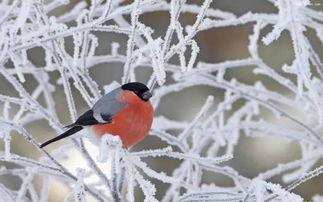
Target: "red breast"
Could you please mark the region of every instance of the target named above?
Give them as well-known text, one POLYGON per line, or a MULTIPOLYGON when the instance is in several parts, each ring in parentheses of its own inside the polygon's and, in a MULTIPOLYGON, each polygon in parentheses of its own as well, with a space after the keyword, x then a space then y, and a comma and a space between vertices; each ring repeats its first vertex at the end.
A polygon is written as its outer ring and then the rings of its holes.
POLYGON ((123 143, 127 148, 137 143, 145 137, 148 133, 151 127, 153 118, 153 108, 150 102, 141 100, 136 94, 131 91, 124 90, 118 98, 119 101, 126 104, 122 110, 112 116, 112 121, 111 123, 96 125, 92 127, 94 131, 99 137, 107 133, 120 136, 123 143))

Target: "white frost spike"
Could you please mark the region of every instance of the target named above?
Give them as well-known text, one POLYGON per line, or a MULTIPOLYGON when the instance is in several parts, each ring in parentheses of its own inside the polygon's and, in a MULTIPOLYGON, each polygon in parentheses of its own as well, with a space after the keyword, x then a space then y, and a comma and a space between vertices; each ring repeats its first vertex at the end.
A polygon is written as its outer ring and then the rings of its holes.
POLYGON ((127 177, 128 181, 127 194, 127 201, 129 202, 133 202, 135 201, 134 196, 134 189, 135 185, 134 176, 132 173, 133 173, 133 171, 130 167, 130 170, 129 168, 127 169, 128 179, 127 177))
POLYGON ((180 1, 176 0, 172 0, 170 3, 170 25, 168 26, 172 27, 170 29, 175 27, 176 19, 177 15, 176 17, 176 12, 179 8, 180 7, 179 4, 180 1))
POLYGON ((20 59, 21 58, 18 58, 16 54, 10 51, 7 53, 10 55, 11 59, 15 66, 15 70, 18 77, 21 83, 24 83, 26 81, 23 73, 22 72, 23 67, 24 67, 20 59))
POLYGON ((274 25, 274 29, 262 39, 262 40, 265 45, 269 45, 272 41, 277 39, 280 35, 283 30, 291 23, 291 18, 293 18, 294 17, 290 14, 293 12, 289 12, 289 9, 293 9, 290 5, 289 0, 277 0, 275 3, 279 10, 279 19, 278 23, 274 25))
POLYGON ((263 43, 266 45, 268 45, 273 42, 273 41, 278 39, 281 34, 281 33, 286 27, 289 22, 289 20, 288 19, 284 19, 283 22, 279 23, 275 25, 274 24, 274 29, 272 31, 262 38, 263 43))
POLYGON ((135 0, 133 4, 133 9, 131 13, 131 33, 127 42, 127 49, 126 53, 127 56, 126 61, 124 65, 124 74, 122 78, 122 84, 124 84, 128 82, 129 80, 132 64, 131 66, 132 59, 132 55, 134 50, 134 48, 135 43, 134 42, 137 29, 136 29, 138 24, 138 20, 140 12, 138 11, 141 3, 141 0, 135 0))
POLYGON ((282 70, 286 72, 287 73, 296 74, 300 73, 299 72, 296 67, 295 62, 290 66, 285 64, 282 66, 282 70))
POLYGON ((323 195, 316 194, 313 198, 312 197, 313 202, 322 202, 323 200, 323 195))
POLYGON ((185 32, 187 33, 191 33, 193 30, 194 32, 193 27, 192 25, 187 25, 185 28, 185 32))
POLYGON ((101 137, 100 142, 99 154, 97 160, 98 158, 98 161, 103 163, 106 162, 110 154, 111 149, 114 148, 120 148, 122 144, 121 140, 120 140, 119 136, 117 136, 106 134, 101 137))
POLYGON ((116 42, 113 42, 111 45, 111 55, 115 56, 118 55, 118 50, 120 46, 120 44, 116 42))
POLYGON ((85 195, 84 184, 85 170, 83 169, 78 169, 77 172, 77 181, 73 190, 74 196, 75 201, 80 202, 85 202, 85 195))
POLYGON ((103 88, 105 93, 106 94, 115 89, 121 86, 121 84, 116 81, 111 82, 109 85, 105 85, 103 88))
POLYGON ((264 200, 264 192, 263 194, 264 185, 262 180, 255 178, 257 179, 252 180, 252 184, 251 182, 253 188, 256 190, 254 190, 256 197, 256 202, 263 202, 264 200))
POLYGON ((92 59, 93 55, 94 56, 96 48, 97 48, 99 44, 98 43, 98 39, 95 35, 91 34, 89 36, 90 40, 91 44, 90 42, 90 47, 88 53, 88 59, 92 59))
POLYGON ((53 56, 50 51, 46 50, 45 53, 45 59, 46 65, 46 69, 52 69, 53 67, 53 56))
POLYGON ((187 67, 187 71, 191 71, 194 64, 197 56, 200 50, 196 42, 194 40, 191 42, 192 54, 191 52, 191 57, 188 63, 187 67))
POLYGON ((180 63, 181 69, 182 72, 186 72, 186 63, 184 54, 185 52, 185 48, 181 48, 178 54, 179 56, 180 63))
POLYGON ((98 161, 104 163, 102 162, 106 162, 108 158, 110 153, 110 149, 111 149, 108 141, 109 141, 108 135, 105 135, 101 137, 100 144, 99 154, 97 158, 98 161))
POLYGON ((16 26, 19 28, 21 28, 27 24, 25 23, 27 20, 30 13, 29 14, 31 6, 31 1, 23 1, 21 2, 21 6, 20 10, 19 15, 16 21, 16 26))
POLYGON ((73 54, 73 66, 76 67, 80 64, 77 63, 79 63, 80 53, 80 48, 82 41, 83 35, 78 33, 77 33, 73 34, 74 51, 73 54))
POLYGON ((26 50, 22 50, 21 53, 22 59, 22 63, 25 67, 28 63, 27 52, 26 50))
POLYGON ((146 27, 144 24, 140 23, 137 24, 138 28, 142 31, 144 35, 147 39, 149 43, 148 44, 147 46, 149 47, 153 70, 154 70, 155 77, 159 85, 160 86, 164 84, 166 78, 166 74, 164 64, 164 60, 162 56, 163 55, 162 50, 161 43, 162 45, 162 40, 161 38, 157 38, 155 41, 151 36, 152 32, 150 28, 146 27))
POLYGON ((5 34, 0 32, 0 39, 3 39, 1 40, 3 41, 0 40, 0 51, 1 49, 0 54, 0 60, 1 62, 6 55, 8 51, 8 42, 9 44, 8 40, 4 40, 5 38, 5 34))
POLYGON ((6 133, 5 137, 4 138, 5 146, 4 144, 5 148, 5 160, 8 161, 9 161, 11 157, 10 148, 11 138, 10 133, 6 133))
POLYGON ((3 108, 3 115, 4 119, 9 120, 10 119, 9 116, 9 111, 11 107, 10 104, 10 102, 5 102, 3 108))
POLYGON ((158 202, 158 201, 154 196, 156 192, 156 189, 154 185, 149 181, 144 179, 142 175, 139 174, 137 170, 136 172, 135 170, 134 175, 145 196, 145 198, 144 202, 158 202))
MULTIPOLYGON (((223 69, 221 69, 217 71, 217 75, 216 76, 217 81, 223 81, 223 78, 225 74, 225 70, 223 69)), ((228 92, 227 90, 226 92, 228 92)))
POLYGON ((27 191, 27 189, 29 189, 36 172, 36 169, 38 168, 27 168, 26 170, 26 174, 22 179, 23 182, 22 183, 15 199, 15 201, 24 201, 25 196, 27 191))
POLYGON ((159 59, 157 63, 154 62, 152 63, 155 63, 154 68, 155 66, 154 70, 155 76, 159 85, 160 86, 161 86, 165 83, 166 79, 166 74, 164 66, 160 61, 159 59))
MULTIPOLYGON (((313 168, 322 159, 322 130, 323 82, 323 63, 312 42, 323 43, 322 13, 308 0, 268 0, 280 13, 266 13, 259 11, 236 15, 232 11, 209 7, 211 0, 204 0, 198 3, 185 0, 136 0, 132 1, 114 0, 91 0, 89 8, 84 0, 73 7, 65 6, 65 14, 55 13, 53 17, 53 10, 63 5, 68 0, 34 0, 30 1, 12 0, 3 0, 0 5, 0 76, 10 87, 3 86, 0 97, 0 137, 4 148, 0 155, 0 161, 14 165, 0 168, 0 179, 5 175, 20 179, 19 191, 11 190, 0 184, 0 201, 46 201, 51 190, 50 179, 55 179, 70 189, 65 201, 69 200, 84 201, 84 196, 90 196, 96 201, 123 201, 126 193, 129 202, 140 200, 134 192, 138 190, 144 193, 146 201, 251 201, 273 201, 286 202, 303 200, 291 192, 294 188, 323 172, 323 167, 313 168), (150 134, 168 146, 135 152, 121 147, 120 140, 104 136, 100 150, 99 160, 106 161, 108 157, 114 163, 97 164, 97 155, 92 153, 88 144, 78 139, 85 131, 80 132, 72 139, 74 144, 67 144, 54 150, 49 147, 44 149, 39 148, 38 130, 25 130, 30 126, 39 122, 54 129, 53 134, 61 134, 64 130, 63 125, 74 121, 85 109, 78 106, 85 102, 90 108, 100 96, 100 87, 108 92, 120 86, 118 75, 99 75, 108 85, 96 86, 97 73, 113 73, 114 64, 124 65, 125 73, 121 83, 137 80, 146 81, 150 86, 161 85, 169 74, 168 86, 156 86, 151 100, 159 117, 155 117, 150 134), (290 161, 259 174, 262 179, 248 179, 229 166, 220 163, 231 158, 242 135, 261 138, 267 136, 279 138, 287 143, 292 142, 299 144, 303 154, 299 159, 290 161), (254 25, 252 33, 246 32, 250 42, 244 58, 223 57, 232 59, 222 62, 203 61, 215 54, 222 60, 221 53, 206 49, 199 56, 199 47, 206 48, 201 42, 211 42, 212 30, 224 30, 228 27, 242 29, 250 24, 254 25), (198 88, 198 97, 210 92, 222 100, 219 104, 209 97, 204 105, 196 107, 201 110, 191 118, 175 116, 166 118, 162 106, 168 98, 177 99, 180 93, 198 88), (280 59, 287 59, 282 67, 277 67, 261 53, 263 43, 270 44, 284 33, 292 38, 292 45, 280 59), (10 140, 16 132, 43 154, 38 160, 15 154, 10 140), (227 176, 234 183, 229 187, 220 187, 215 184, 205 186, 201 176, 209 173, 227 176), (69 171, 76 169, 61 164, 62 160, 76 157, 70 151, 78 151, 77 156, 86 171, 78 171, 77 176, 69 171), (165 173, 163 167, 153 169, 151 160, 176 161, 176 168, 165 173), (294 182, 285 188, 265 182, 276 175, 294 182), (145 18, 159 15, 170 19, 155 19, 167 29, 156 29, 157 25, 147 26, 145 18), (36 193, 34 184, 34 176, 43 179, 42 190, 36 193), (157 188, 159 183, 167 182, 167 189, 163 196, 157 188), (57 103, 67 104, 72 121, 57 103), (185 16, 196 16, 195 22, 189 26, 185 16), (294 52, 295 56, 292 62, 284 56, 294 52), (273 27, 269 34, 262 35, 269 26, 273 27), (60 97, 62 89, 64 86, 65 96, 60 97), (24 79, 29 82, 22 86, 24 79), (65 86, 57 85, 56 80, 65 86), (253 68, 252 72, 244 70, 253 68)), ((190 111, 195 99, 182 101, 177 111, 190 111)), ((280 52, 272 51, 272 62, 280 52)))
POLYGON ((260 90, 266 90, 265 87, 261 81, 257 81, 254 85, 255 87, 255 89, 260 90))

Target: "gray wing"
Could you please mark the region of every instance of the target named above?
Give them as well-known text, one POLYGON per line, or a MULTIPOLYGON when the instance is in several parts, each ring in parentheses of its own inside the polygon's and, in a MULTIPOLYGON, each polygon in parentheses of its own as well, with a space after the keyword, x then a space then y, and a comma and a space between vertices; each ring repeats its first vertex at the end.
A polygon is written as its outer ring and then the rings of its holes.
POLYGON ((93 113, 93 117, 100 123, 105 123, 111 121, 111 116, 112 116, 121 110, 125 105, 117 99, 120 94, 121 94, 122 90, 120 87, 108 93, 98 100, 95 104, 92 109, 93 113))
POLYGON ((85 126, 98 124, 103 123, 108 123, 112 121, 112 116, 119 111, 126 105, 117 100, 118 97, 122 91, 121 88, 118 88, 114 90, 105 95, 96 102, 92 109, 89 110, 82 114, 76 121, 76 122, 65 127, 70 128, 76 126, 85 126))

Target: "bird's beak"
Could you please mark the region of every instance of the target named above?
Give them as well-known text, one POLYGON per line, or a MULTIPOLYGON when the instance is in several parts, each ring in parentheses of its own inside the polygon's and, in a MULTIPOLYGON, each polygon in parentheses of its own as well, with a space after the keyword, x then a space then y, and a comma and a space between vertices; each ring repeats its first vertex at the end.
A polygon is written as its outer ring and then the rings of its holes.
POLYGON ((148 101, 152 96, 152 94, 148 91, 147 91, 143 93, 142 96, 143 99, 148 101))

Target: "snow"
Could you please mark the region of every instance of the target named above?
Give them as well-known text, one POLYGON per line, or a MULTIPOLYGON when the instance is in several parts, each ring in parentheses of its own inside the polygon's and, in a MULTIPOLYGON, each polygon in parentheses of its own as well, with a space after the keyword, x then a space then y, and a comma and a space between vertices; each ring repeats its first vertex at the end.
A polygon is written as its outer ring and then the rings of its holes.
MULTIPOLYGON (((68 7, 69 0, 35 1, 14 1, 0 2, 0 76, 14 88, 16 93, 7 93, 0 90, 0 139, 5 147, 0 153, 0 160, 14 164, 20 168, 1 167, 0 174, 18 177, 21 182, 16 192, 0 184, 0 201, 47 201, 51 191, 50 182, 54 179, 66 185, 69 191, 64 200, 86 201, 90 194, 96 201, 124 201, 123 196, 129 201, 138 201, 135 190, 139 189, 143 192, 145 201, 191 201, 196 200, 265 201, 303 201, 302 197, 292 193, 296 187, 323 173, 323 167, 317 163, 322 161, 323 100, 322 81, 323 76, 322 61, 307 32, 311 29, 322 46, 323 12, 312 8, 309 0, 268 0, 277 8, 278 13, 247 12, 238 16, 229 10, 223 11, 212 5, 213 0, 205 0, 199 5, 183 0, 135 0, 129 4, 119 1, 108 0, 104 1, 92 0, 88 5, 84 0, 68 7), (192 87, 203 86, 224 91, 224 97, 205 96, 203 103, 192 119, 183 120, 171 119, 161 112, 154 119, 150 135, 162 140, 168 146, 135 152, 123 147, 118 137, 107 134, 94 142, 99 151, 97 157, 93 155, 80 136, 71 137, 72 144, 67 144, 50 151, 41 148, 35 133, 28 130, 28 125, 40 120, 54 130, 53 136, 64 131, 61 115, 57 108, 56 92, 63 88, 67 109, 63 120, 75 121, 81 110, 78 106, 83 101, 89 108, 104 94, 129 81, 136 81, 142 66, 152 69, 151 74, 145 77, 146 82, 153 92, 152 103, 157 110, 164 97, 192 87), (235 160, 235 150, 243 133, 251 137, 273 136, 299 145, 301 152, 299 159, 279 164, 258 174, 253 180, 245 177, 224 162, 235 160), (248 56, 219 62, 208 62, 200 59, 200 46, 195 35, 217 28, 241 26, 246 24, 252 26, 252 33, 249 33, 248 56), (284 31, 290 35, 294 57, 290 63, 275 67, 268 65, 259 53, 260 46, 270 46, 282 37, 284 31), (123 76, 102 86, 90 75, 90 70, 101 63, 109 67, 116 62, 123 65, 123 76), (227 72, 239 70, 247 66, 253 67, 251 74, 264 77, 289 92, 284 93, 271 87, 260 79, 253 83, 245 83, 237 78, 227 79, 227 72), (141 18, 144 13, 169 12, 169 21, 164 32, 158 32, 143 22, 141 18), (38 159, 16 154, 12 146, 15 142, 15 135, 20 135, 43 155, 38 159), (201 178, 205 172, 221 174, 230 178, 235 183, 230 187, 220 187, 213 184, 207 186, 201 178), (167 173, 153 168, 147 158, 164 158, 178 161, 178 167, 167 173), (79 158, 87 162, 87 167, 79 167, 76 173, 62 163, 63 159, 79 158), (125 44, 113 40, 101 43, 96 31, 118 35, 125 37, 125 44), (43 66, 34 64, 29 56, 29 51, 37 47, 45 54, 43 66), (190 25, 183 24, 180 19, 184 13, 195 14, 190 25), (164 183, 167 187, 165 194, 160 196, 156 181, 164 183), (270 178, 281 175, 282 184, 269 183, 270 178), (63 6, 67 11, 52 17, 52 11, 63 6), (275 121, 260 117, 264 110, 273 115, 275 121), (41 190, 35 190, 35 179, 41 176, 41 190), (25 87, 30 76, 35 80, 35 87, 25 87), (98 50, 104 45, 112 51, 100 55, 98 50), (67 50, 67 37, 73 41, 73 50, 67 50), (77 157, 69 155, 72 147, 79 152, 77 157), (87 182, 93 175, 97 179, 96 183, 87 182), (179 131, 178 135, 171 134, 171 130, 179 131), (52 74, 59 75, 55 82, 52 74), (269 26, 270 31, 262 35, 269 26), (239 100, 244 102, 237 107, 239 100), (76 93, 82 95, 77 98, 76 93)), ((321 201, 323 196, 315 195, 312 201, 321 201)))

